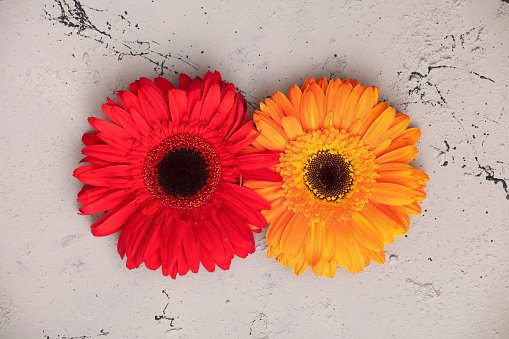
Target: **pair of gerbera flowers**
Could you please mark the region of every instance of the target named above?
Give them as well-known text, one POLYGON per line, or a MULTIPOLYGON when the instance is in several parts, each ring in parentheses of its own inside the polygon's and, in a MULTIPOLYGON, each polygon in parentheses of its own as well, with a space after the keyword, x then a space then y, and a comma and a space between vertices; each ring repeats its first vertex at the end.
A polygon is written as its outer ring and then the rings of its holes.
POLYGON ((101 109, 111 122, 92 117, 88 120, 97 133, 84 133, 83 162, 91 163, 75 169, 74 176, 85 184, 78 196, 81 214, 106 213, 91 226, 93 235, 104 236, 120 231, 117 250, 130 270, 143 264, 152 271, 162 267, 163 274, 172 277, 198 271, 201 263, 206 270, 228 269, 234 256, 245 257, 256 249, 252 233, 267 227, 268 257, 274 256, 282 265, 291 267, 297 276, 310 267, 316 275, 333 277, 339 265, 354 273, 361 271, 373 260, 381 264, 385 261, 384 245, 405 234, 409 227, 409 214, 419 214, 422 208, 417 204, 427 196, 423 189, 429 176, 408 164, 419 153, 414 145, 421 135, 418 128, 407 129, 410 118, 378 99, 379 89, 358 84, 356 80, 327 79, 306 79, 302 87, 292 86, 286 96, 278 91, 255 112, 252 121, 247 122, 247 103, 233 85, 225 83, 218 72, 208 73, 202 78, 193 79, 181 73, 178 89, 165 79, 157 78, 152 82, 144 77, 130 85, 130 91, 118 92, 119 104, 110 99, 101 109))

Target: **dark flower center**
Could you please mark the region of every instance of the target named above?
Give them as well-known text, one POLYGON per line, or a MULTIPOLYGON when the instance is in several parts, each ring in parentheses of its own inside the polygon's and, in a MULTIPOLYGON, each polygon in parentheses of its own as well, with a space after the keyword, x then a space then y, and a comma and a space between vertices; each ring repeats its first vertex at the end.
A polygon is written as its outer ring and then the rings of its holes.
POLYGON ((157 180, 162 189, 174 197, 192 197, 205 187, 210 176, 210 172, 207 164, 201 153, 195 149, 183 148, 172 150, 166 154, 162 160, 157 165, 157 180))
POLYGON ((308 161, 305 165, 304 170, 304 182, 306 186, 317 198, 329 201, 338 201, 351 191, 355 182, 354 168, 348 158, 343 154, 334 150, 323 150, 316 153, 309 157, 308 161))
POLYGON ((170 207, 182 209, 191 209, 202 205, 210 199, 221 179, 221 162, 211 145, 199 137, 188 134, 177 134, 164 140, 146 155, 144 166, 144 176, 146 188, 150 195, 165 205, 170 207))

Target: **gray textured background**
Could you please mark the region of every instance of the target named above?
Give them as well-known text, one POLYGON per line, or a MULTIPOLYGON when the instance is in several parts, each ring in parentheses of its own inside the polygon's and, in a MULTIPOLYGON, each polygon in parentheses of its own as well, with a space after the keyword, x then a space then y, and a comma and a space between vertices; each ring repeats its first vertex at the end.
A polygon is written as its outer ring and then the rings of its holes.
POLYGON ((297 2, 291 1, 154 1, 44 0, 32 1, 0 0, 0 66, 2 78, 0 85, 0 221, 0 338, 215 338, 332 338, 509 338, 509 211, 509 114, 509 4, 508 0, 344 1, 297 2), (97 217, 78 216, 76 195, 82 185, 70 175, 80 159, 82 133, 90 130, 86 117, 103 117, 100 108, 105 99, 140 77, 164 76, 175 83, 179 72, 201 77, 207 70, 219 70, 225 79, 242 89, 252 112, 260 100, 278 90, 285 92, 292 84, 301 84, 305 77, 352 77, 381 89, 381 98, 412 117, 411 126, 421 128, 420 154, 413 164, 429 173, 428 198, 422 203, 423 215, 411 217, 411 230, 386 248, 387 263, 382 266, 373 263, 362 273, 355 275, 340 269, 334 279, 316 278, 309 269, 299 277, 266 256, 265 231, 255 236, 258 251, 246 259, 234 259, 231 270, 190 274, 174 280, 143 268, 129 272, 116 252, 116 236, 93 238, 88 227, 97 217))

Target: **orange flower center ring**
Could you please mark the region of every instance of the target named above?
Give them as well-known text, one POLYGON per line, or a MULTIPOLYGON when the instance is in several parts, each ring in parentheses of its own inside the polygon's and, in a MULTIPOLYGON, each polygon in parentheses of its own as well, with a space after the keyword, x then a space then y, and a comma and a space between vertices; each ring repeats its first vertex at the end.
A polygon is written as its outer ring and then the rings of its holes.
POLYGON ((378 166, 372 153, 367 149, 358 136, 354 136, 330 126, 321 129, 305 133, 288 143, 285 151, 281 153, 280 162, 276 167, 283 179, 282 188, 286 199, 284 203, 295 212, 301 212, 307 217, 327 224, 341 220, 347 220, 366 204, 372 190, 372 186, 378 176, 376 172, 378 166))

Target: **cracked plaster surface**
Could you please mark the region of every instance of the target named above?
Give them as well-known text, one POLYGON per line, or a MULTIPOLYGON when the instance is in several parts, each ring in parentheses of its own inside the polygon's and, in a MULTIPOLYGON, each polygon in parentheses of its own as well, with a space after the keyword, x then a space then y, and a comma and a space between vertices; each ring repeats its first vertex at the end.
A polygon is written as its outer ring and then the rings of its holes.
POLYGON ((314 2, 154 1, 42 0, 27 1, 1 0, 0 7, 1 74, 0 177, 0 214, 1 218, 0 337, 5 338, 218 338, 222 337, 257 338, 315 337, 320 338, 509 338, 509 250, 509 131, 509 1, 430 0, 415 2, 392 0, 375 2, 352 0, 314 2), (220 70, 224 79, 235 84, 247 99, 251 115, 262 99, 277 90, 284 91, 308 77, 351 77, 381 88, 381 99, 412 117, 411 126, 421 128, 420 153, 413 165, 426 171, 431 177, 421 216, 412 216, 410 232, 385 248, 387 260, 384 265, 371 264, 363 273, 353 275, 341 269, 334 279, 317 278, 309 270, 299 277, 266 256, 265 231, 255 237, 257 251, 245 259, 234 259, 230 271, 200 272, 173 280, 143 268, 129 272, 116 252, 116 237, 94 238, 88 228, 99 216, 78 216, 75 198, 81 184, 70 175, 80 159, 81 135, 88 130, 87 116, 101 117, 100 105, 140 77, 164 76, 175 83, 180 72, 199 77, 209 70, 220 70))

